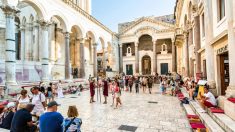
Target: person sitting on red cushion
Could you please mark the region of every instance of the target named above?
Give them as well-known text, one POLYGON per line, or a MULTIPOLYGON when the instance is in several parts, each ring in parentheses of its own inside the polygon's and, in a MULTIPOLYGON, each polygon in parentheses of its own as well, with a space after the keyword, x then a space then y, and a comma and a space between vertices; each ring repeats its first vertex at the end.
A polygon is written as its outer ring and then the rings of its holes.
POLYGON ((202 95, 200 91, 199 93, 200 98, 201 96, 201 101, 200 102, 202 107, 205 109, 205 107, 209 107, 208 108, 212 107, 216 107, 217 103, 216 102, 215 96, 209 91, 209 87, 210 86, 206 85, 204 87, 204 93, 206 94, 202 95))

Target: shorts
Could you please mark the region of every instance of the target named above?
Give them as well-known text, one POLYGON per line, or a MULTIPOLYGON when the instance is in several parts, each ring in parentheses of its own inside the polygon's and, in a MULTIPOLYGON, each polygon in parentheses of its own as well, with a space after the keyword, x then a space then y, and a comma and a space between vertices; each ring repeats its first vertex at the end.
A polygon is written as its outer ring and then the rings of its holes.
POLYGON ((52 92, 50 91, 47 92, 47 97, 50 98, 54 97, 53 96, 52 92))
POLYGON ((209 108, 211 107, 215 107, 216 106, 211 103, 212 102, 207 101, 204 101, 204 105, 209 108))

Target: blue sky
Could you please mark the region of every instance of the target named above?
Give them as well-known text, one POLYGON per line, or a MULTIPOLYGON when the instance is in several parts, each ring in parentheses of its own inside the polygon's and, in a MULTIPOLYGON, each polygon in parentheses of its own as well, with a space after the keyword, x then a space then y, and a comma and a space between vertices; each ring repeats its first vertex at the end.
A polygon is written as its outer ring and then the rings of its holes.
POLYGON ((109 28, 113 31, 117 32, 118 28, 118 23, 127 22, 143 16, 153 16, 151 15, 158 16, 172 14, 174 13, 175 0, 92 0, 92 15, 109 28))

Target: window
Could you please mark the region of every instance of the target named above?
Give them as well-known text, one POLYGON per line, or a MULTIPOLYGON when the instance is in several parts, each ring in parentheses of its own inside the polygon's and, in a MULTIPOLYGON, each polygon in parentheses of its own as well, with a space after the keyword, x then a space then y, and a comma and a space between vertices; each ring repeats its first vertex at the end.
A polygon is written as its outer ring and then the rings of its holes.
POLYGON ((217 0, 217 4, 218 16, 218 21, 222 20, 225 16, 225 0, 217 0))
POLYGON ((204 12, 201 17, 202 29, 202 37, 205 37, 205 19, 204 12))
POLYGON ((164 44, 162 44, 162 51, 167 51, 167 46, 164 42, 164 44))

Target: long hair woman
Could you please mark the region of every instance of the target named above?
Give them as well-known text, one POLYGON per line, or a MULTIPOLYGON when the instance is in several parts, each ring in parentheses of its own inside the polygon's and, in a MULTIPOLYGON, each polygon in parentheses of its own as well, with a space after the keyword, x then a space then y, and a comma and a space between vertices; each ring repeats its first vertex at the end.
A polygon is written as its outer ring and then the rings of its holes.
POLYGON ((68 117, 64 120, 63 124, 64 132, 81 132, 80 127, 81 129, 82 122, 81 118, 78 118, 79 114, 77 109, 76 106, 69 106, 69 108, 67 114, 68 117))

